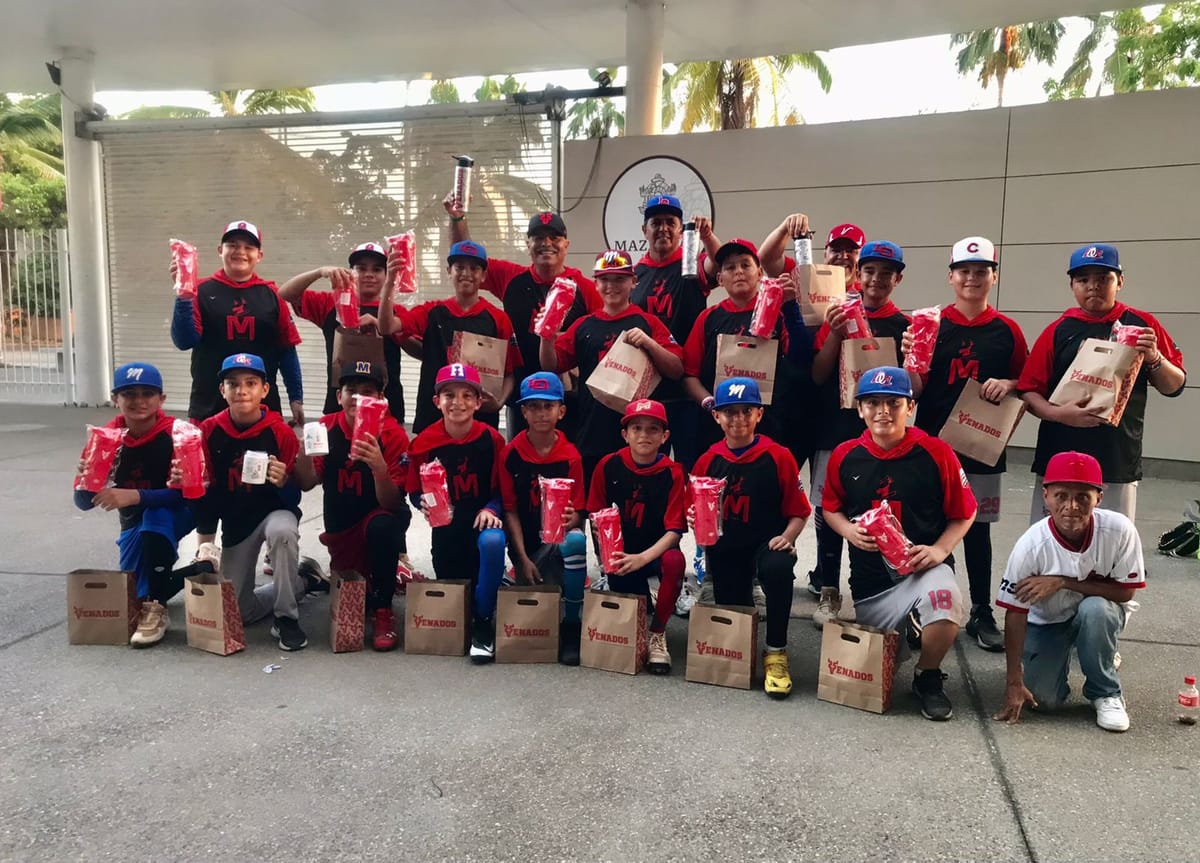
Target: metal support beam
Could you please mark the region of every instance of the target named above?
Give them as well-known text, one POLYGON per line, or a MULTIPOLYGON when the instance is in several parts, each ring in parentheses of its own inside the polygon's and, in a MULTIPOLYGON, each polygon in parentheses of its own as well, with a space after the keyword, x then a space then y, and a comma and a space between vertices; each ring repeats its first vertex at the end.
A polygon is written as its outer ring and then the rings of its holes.
POLYGON ((665 4, 660 0, 626 0, 626 62, 627 70, 625 135, 653 135, 661 133, 661 115, 663 48, 665 20, 665 4))

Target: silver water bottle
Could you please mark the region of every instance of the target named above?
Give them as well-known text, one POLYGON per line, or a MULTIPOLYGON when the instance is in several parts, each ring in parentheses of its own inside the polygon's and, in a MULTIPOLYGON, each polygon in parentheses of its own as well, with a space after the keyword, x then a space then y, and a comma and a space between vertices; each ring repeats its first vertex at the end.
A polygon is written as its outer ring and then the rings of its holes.
POLYGON ((695 222, 688 222, 683 226, 681 271, 684 278, 693 279, 698 279, 699 238, 695 222))
POLYGON ((463 213, 468 212, 470 195, 470 180, 474 161, 471 157, 464 155, 456 156, 456 164, 454 176, 453 197, 455 206, 463 213))
POLYGON ((813 232, 809 231, 802 234, 793 239, 793 249, 795 261, 798 266, 809 265, 813 264, 812 255, 812 242, 813 232))

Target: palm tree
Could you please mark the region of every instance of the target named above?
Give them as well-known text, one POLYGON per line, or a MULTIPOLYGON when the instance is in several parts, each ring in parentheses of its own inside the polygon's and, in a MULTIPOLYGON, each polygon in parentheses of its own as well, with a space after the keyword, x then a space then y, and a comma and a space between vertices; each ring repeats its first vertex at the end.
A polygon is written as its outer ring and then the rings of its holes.
POLYGON ((0 94, 0 170, 6 166, 48 179, 62 179, 64 175, 62 148, 60 96, 56 94, 27 97, 14 104, 7 96, 0 94))
POLYGON ((981 86, 986 89, 994 77, 997 84, 999 106, 1003 106, 1005 80, 1010 71, 1022 68, 1030 58, 1042 63, 1053 63, 1066 27, 1058 19, 1024 24, 990 28, 953 34, 951 38, 951 47, 964 46, 957 54, 956 61, 959 73, 964 76, 978 68, 981 86))
POLYGON ((780 117, 780 102, 786 88, 786 76, 796 70, 806 70, 816 75, 824 92, 829 92, 833 78, 818 51, 756 58, 720 61, 683 63, 669 76, 668 85, 672 98, 678 87, 684 90, 682 130, 686 132, 697 128, 730 129, 750 128, 759 125, 759 102, 764 92, 770 99, 769 125, 792 125, 804 121, 795 109, 780 117))
POLYGON ((310 88, 296 88, 294 89, 267 89, 253 90, 248 92, 239 90, 219 90, 210 93, 218 104, 224 116, 257 115, 272 113, 315 112, 315 95, 310 88), (244 101, 241 97, 245 93, 244 101))

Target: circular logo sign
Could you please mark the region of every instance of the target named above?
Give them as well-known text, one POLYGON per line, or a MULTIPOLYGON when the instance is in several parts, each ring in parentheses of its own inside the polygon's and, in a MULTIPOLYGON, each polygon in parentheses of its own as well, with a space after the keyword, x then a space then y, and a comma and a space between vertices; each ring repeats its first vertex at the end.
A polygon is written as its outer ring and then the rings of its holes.
POLYGON ((603 228, 607 248, 631 252, 637 257, 646 253, 648 244, 642 232, 644 204, 647 198, 657 195, 676 196, 680 201, 685 223, 693 214, 713 218, 714 211, 712 194, 705 180, 695 168, 678 158, 667 156, 651 156, 633 163, 614 182, 605 200, 603 218, 603 228))

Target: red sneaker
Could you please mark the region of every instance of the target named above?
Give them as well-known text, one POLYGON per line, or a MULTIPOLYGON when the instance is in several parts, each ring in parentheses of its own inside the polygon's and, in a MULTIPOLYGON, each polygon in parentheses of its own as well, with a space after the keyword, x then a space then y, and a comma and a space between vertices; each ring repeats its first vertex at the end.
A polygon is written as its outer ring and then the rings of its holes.
POLYGON ((373 649, 381 652, 393 650, 397 647, 399 640, 396 630, 395 617, 391 608, 377 609, 374 613, 373 649))
POLYGON ((416 569, 406 557, 402 556, 398 561, 397 570, 397 583, 396 592, 400 595, 405 595, 407 583, 418 582, 426 581, 427 577, 423 573, 416 569))

